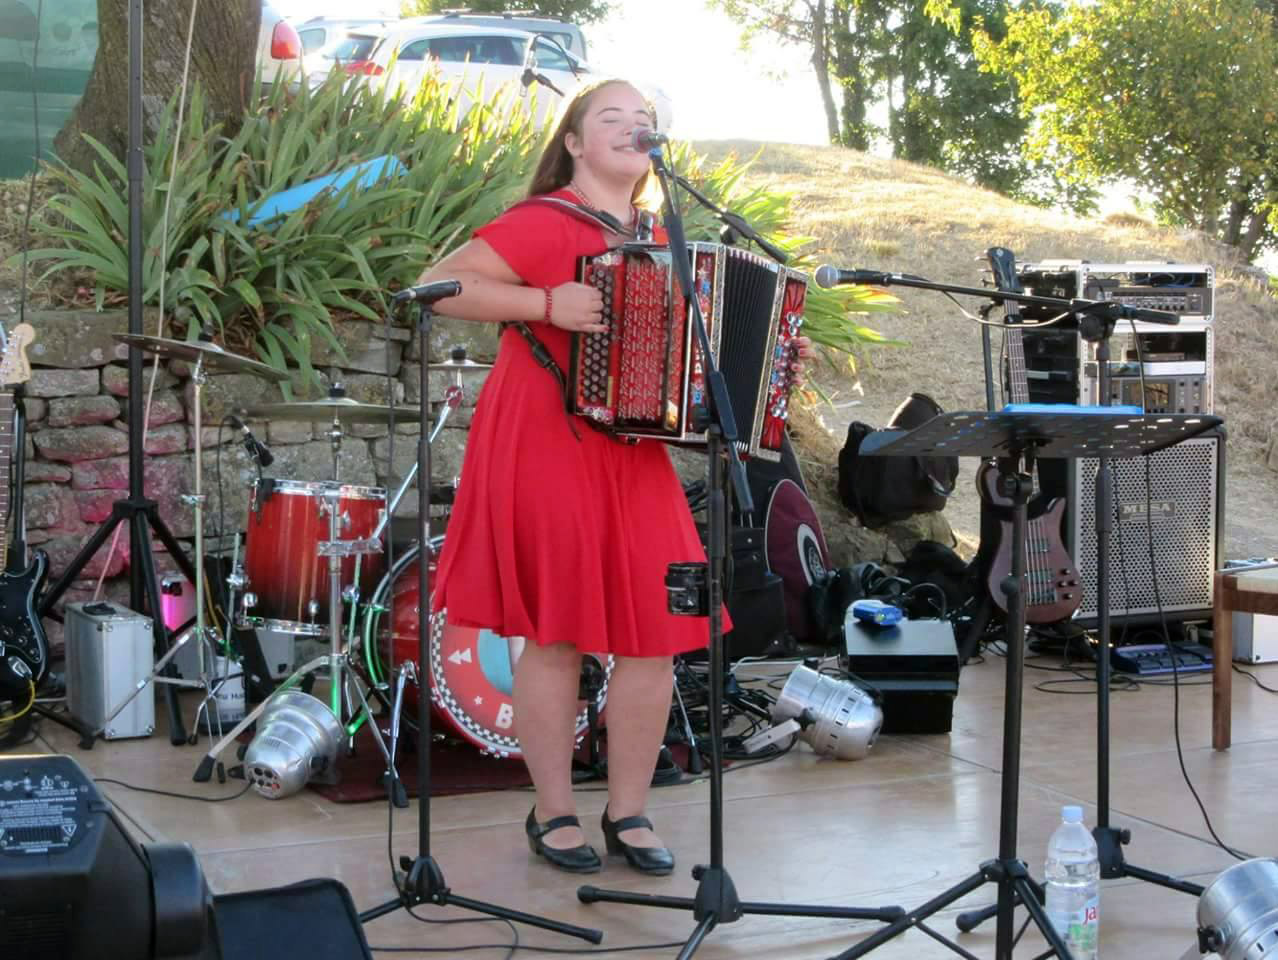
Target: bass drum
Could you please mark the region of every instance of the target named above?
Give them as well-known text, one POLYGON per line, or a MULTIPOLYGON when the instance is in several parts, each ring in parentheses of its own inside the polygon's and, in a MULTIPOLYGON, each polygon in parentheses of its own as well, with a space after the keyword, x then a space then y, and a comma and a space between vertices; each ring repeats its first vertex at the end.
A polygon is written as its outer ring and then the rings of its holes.
MULTIPOLYGON (((481 752, 505 758, 521 758, 512 696, 514 667, 526 641, 521 637, 503 638, 490 630, 458 626, 447 622, 447 610, 432 617, 429 641, 429 678, 433 716, 440 720, 446 733, 454 733, 479 748, 481 752)), ((415 544, 395 561, 393 569, 383 578, 370 599, 363 632, 368 668, 374 682, 384 682, 393 696, 395 681, 388 664, 412 661, 417 669, 418 684, 405 686, 405 722, 416 727, 417 693, 424 672, 418 660, 418 631, 420 611, 431 606, 420 602, 419 581, 419 546, 415 544), (380 629, 383 611, 393 605, 391 631, 380 629)), ((614 662, 612 655, 601 658, 585 654, 603 668, 595 705, 601 715, 614 662)), ((580 699, 576 730, 579 745, 588 730, 588 703, 580 699)), ((444 538, 432 539, 428 583, 432 590, 437 556, 444 538)))

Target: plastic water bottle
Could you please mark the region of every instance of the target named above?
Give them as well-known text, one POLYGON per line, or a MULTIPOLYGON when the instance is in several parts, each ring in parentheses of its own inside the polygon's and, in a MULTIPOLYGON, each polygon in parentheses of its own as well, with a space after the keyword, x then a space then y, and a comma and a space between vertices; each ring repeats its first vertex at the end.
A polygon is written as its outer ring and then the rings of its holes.
POLYGON ((1062 822, 1050 838, 1045 867, 1046 891, 1046 911, 1054 928, 1064 940, 1074 960, 1096 960, 1098 955, 1100 867, 1096 842, 1082 822, 1083 810, 1078 806, 1063 806, 1062 822))

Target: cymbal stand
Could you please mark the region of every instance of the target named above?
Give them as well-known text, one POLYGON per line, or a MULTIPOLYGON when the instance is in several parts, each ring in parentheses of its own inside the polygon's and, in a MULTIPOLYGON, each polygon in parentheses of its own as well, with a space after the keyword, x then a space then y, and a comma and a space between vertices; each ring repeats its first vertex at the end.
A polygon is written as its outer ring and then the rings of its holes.
MULTIPOLYGON (((217 731, 221 733, 221 720, 215 700, 214 686, 210 683, 209 662, 206 653, 211 651, 217 628, 210 633, 205 618, 203 528, 202 455, 202 391, 207 379, 202 353, 197 359, 191 372, 193 394, 195 447, 194 460, 194 493, 180 496, 183 503, 193 508, 195 519, 194 545, 195 554, 193 575, 196 595, 195 627, 193 633, 188 633, 174 640, 166 652, 154 665, 150 674, 136 685, 130 693, 114 707, 98 729, 92 732, 95 737, 151 683, 161 684, 176 688, 201 689, 205 692, 196 711, 194 725, 185 739, 191 744, 197 743, 200 717, 206 716, 211 736, 214 728, 213 716, 217 713, 217 731), (189 678, 161 675, 176 654, 193 636, 196 643, 197 677, 189 678)), ((162 624, 159 615, 160 608, 156 604, 153 614, 157 622, 162 624)), ((181 742, 174 734, 174 743, 181 742)))

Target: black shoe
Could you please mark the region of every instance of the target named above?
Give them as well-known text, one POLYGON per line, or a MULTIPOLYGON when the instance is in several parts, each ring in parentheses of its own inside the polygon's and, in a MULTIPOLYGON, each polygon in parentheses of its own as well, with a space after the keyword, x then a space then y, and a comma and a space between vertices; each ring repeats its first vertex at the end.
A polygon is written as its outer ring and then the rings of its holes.
POLYGON ((605 838, 608 854, 623 854, 628 864, 640 872, 652 875, 668 875, 673 871, 675 861, 673 853, 667 847, 643 847, 631 845, 620 839, 619 832, 639 828, 653 829, 652 821, 643 816, 624 817, 616 821, 610 820, 606 808, 602 815, 601 823, 605 838))
POLYGON ((525 826, 530 850, 535 854, 542 856, 555 867, 568 872, 579 873, 595 873, 601 869, 602 862, 594 848, 584 843, 576 847, 563 849, 548 846, 542 841, 545 835, 557 829, 570 826, 580 827, 579 819, 575 816, 569 815, 553 818, 545 823, 538 823, 535 818, 535 805, 528 815, 525 826))

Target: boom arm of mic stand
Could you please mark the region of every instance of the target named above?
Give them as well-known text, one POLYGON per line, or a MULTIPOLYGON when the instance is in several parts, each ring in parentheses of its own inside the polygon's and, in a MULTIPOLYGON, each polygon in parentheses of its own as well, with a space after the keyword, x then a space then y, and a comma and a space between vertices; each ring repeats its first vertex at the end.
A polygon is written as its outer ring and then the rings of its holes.
POLYGON ((672 174, 673 179, 704 207, 714 213, 720 221, 756 244, 773 259, 782 264, 788 263, 788 255, 767 240, 740 215, 723 209, 693 187, 686 178, 678 174, 672 174))
POLYGON ((736 444, 738 433, 724 377, 718 368, 713 355, 699 301, 695 296, 692 271, 687 252, 687 241, 683 228, 682 219, 675 206, 673 189, 670 182, 672 175, 666 167, 660 149, 654 149, 651 153, 653 168, 663 191, 665 206, 666 228, 669 236, 673 263, 680 290, 693 312, 695 331, 707 369, 706 377, 710 402, 709 416, 717 421, 723 435, 731 466, 730 470, 739 508, 744 513, 753 513, 753 502, 743 465, 736 444))
POLYGON ((931 281, 921 278, 898 274, 865 272, 864 283, 877 286, 895 285, 984 298, 1000 303, 1006 301, 1054 308, 1066 313, 1097 314, 1108 320, 1131 319, 1177 326, 1180 318, 1173 314, 1128 306, 1119 302, 1047 297, 981 287, 971 287, 931 281))

